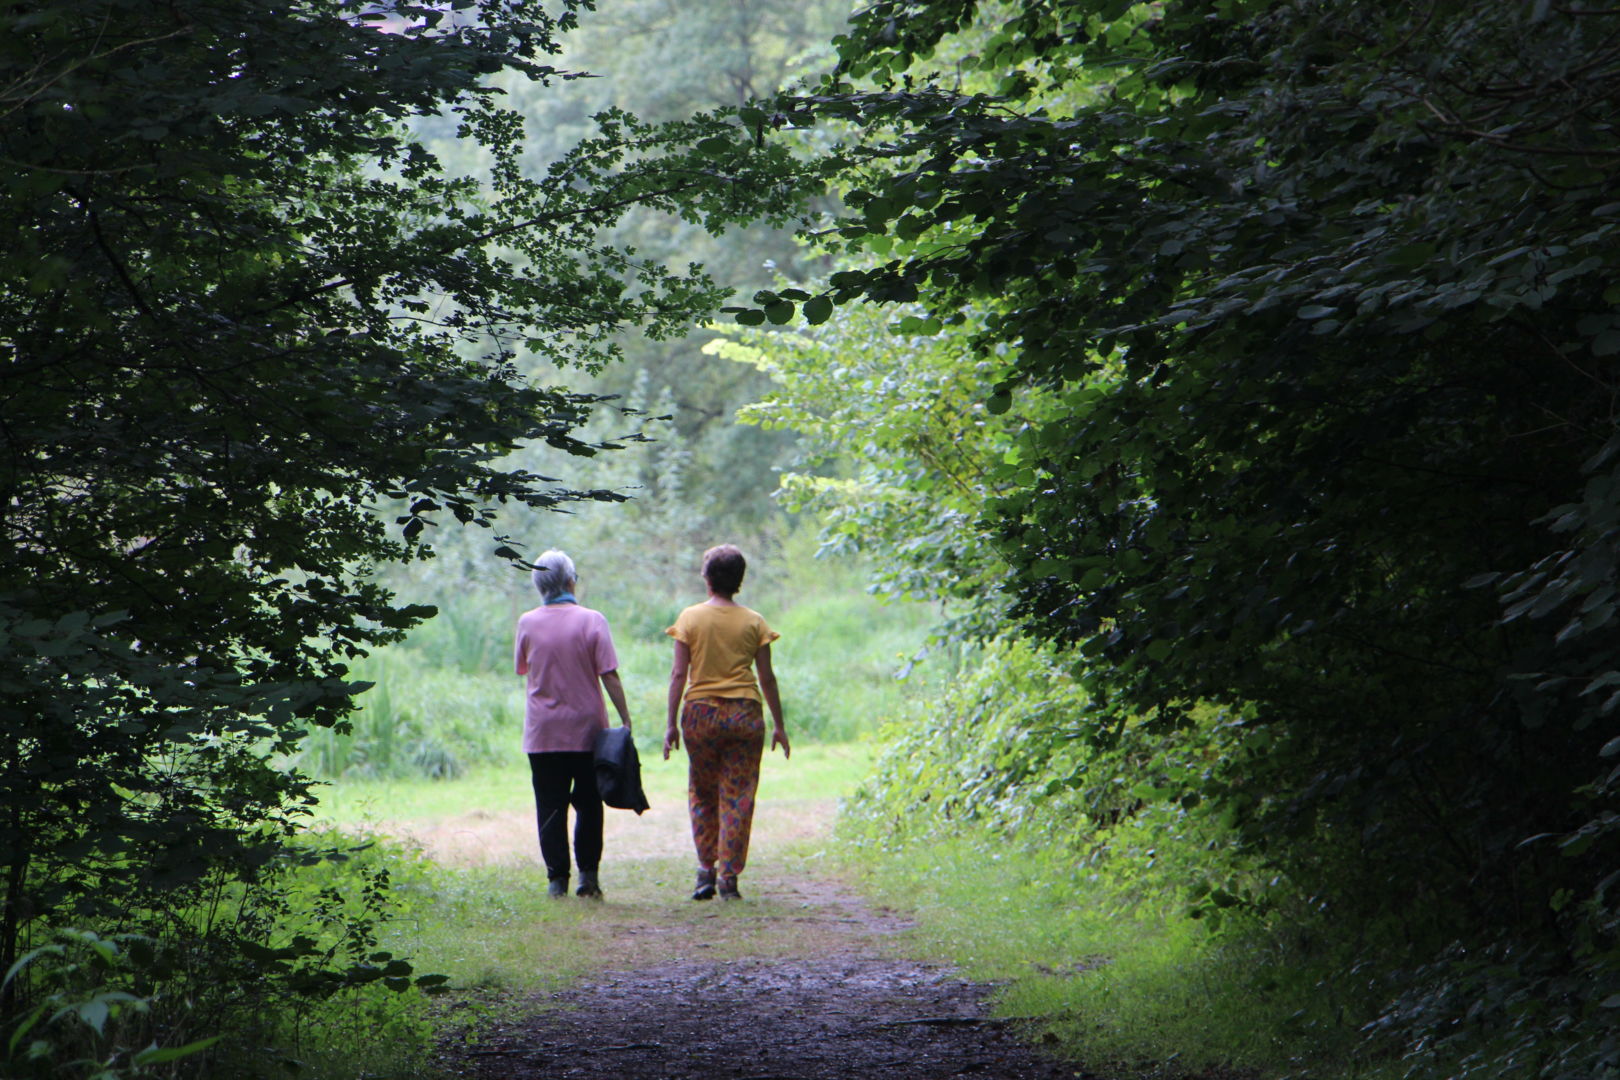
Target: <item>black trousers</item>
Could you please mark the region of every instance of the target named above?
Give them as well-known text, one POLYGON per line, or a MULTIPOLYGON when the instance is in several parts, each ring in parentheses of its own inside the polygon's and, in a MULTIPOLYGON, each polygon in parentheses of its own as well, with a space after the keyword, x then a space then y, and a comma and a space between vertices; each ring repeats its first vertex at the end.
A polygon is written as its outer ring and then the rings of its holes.
POLYGON ((593 752, 588 751, 573 752, 541 752, 528 754, 536 803, 540 849, 549 880, 568 879, 570 871, 566 810, 571 804, 575 812, 574 856, 580 871, 598 871, 603 843, 603 806, 596 787, 593 752))

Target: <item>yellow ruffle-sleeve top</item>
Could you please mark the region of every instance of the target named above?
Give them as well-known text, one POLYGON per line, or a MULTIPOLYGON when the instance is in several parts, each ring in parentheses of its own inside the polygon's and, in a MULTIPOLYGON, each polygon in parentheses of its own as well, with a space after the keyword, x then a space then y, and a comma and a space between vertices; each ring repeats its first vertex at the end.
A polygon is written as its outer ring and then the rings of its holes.
POLYGON ((769 628, 762 616, 745 606, 722 606, 700 603, 684 609, 666 634, 686 644, 690 657, 685 698, 742 698, 761 700, 753 665, 758 650, 781 636, 769 628))

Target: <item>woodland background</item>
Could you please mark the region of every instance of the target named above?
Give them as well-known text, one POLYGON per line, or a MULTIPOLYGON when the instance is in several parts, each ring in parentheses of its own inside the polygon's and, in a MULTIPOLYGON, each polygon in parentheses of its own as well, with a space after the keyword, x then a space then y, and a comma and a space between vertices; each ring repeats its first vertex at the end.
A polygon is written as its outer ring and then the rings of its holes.
POLYGON ((780 661, 796 737, 875 742, 879 760, 843 814, 843 847, 889 869, 872 889, 956 896, 968 942, 987 872, 1033 916, 1003 936, 1040 938, 1066 963, 1109 954, 1097 980, 1022 980, 1010 991, 1078 1056, 1172 1069, 1236 1065, 1270 1075, 1597 1077, 1620 1073, 1617 583, 1620 12, 1590 3, 1056 0, 818 3, 300 3, 285 7, 71 0, 0 6, 0 176, 5 558, 0 566, 3 1051, 9 1076, 353 1074, 353 1031, 388 1031, 407 1058, 444 1019, 431 957, 395 955, 387 929, 410 860, 307 825, 324 789, 420 775, 448 783, 506 755, 515 693, 504 663, 525 553, 564 546, 621 640, 646 748, 658 731, 663 625, 692 595, 696 553, 729 538, 756 557, 749 598, 803 646, 780 661))

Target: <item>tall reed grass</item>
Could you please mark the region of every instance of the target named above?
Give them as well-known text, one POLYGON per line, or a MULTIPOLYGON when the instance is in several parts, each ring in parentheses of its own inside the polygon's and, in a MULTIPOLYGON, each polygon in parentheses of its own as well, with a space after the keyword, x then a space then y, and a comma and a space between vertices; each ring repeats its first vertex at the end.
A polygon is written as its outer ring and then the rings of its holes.
MULTIPOLYGON (((321 779, 422 776, 447 779, 518 753, 523 711, 522 680, 513 673, 512 634, 517 615, 539 602, 526 577, 493 559, 475 569, 454 564, 436 576, 417 569, 394 585, 404 599, 438 605, 439 613, 400 644, 379 651, 355 666, 354 677, 376 684, 362 698, 349 735, 320 730, 309 736, 296 764, 321 779)), ((783 637, 772 650, 790 733, 794 739, 835 742, 855 739, 898 716, 925 679, 920 670, 903 681, 896 676, 925 642, 932 615, 918 606, 889 605, 863 592, 859 568, 815 562, 807 536, 756 551, 740 600, 761 611, 783 637)), ((682 607, 704 598, 696 566, 701 547, 690 552, 687 574, 617 574, 613 564, 593 560, 588 547, 577 552, 581 602, 602 611, 609 619, 641 751, 654 752, 662 739, 672 647, 664 632, 682 607)))

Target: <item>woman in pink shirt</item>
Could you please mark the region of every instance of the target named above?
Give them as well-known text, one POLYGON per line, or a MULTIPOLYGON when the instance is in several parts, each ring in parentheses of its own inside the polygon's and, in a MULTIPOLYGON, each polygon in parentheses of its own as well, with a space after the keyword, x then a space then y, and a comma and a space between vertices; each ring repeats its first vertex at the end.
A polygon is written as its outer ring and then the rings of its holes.
POLYGON ((515 673, 526 676, 526 709, 523 744, 531 765, 541 853, 547 869, 549 895, 555 898, 567 896, 570 874, 566 808, 572 804, 575 813, 574 856, 581 873, 577 896, 601 898, 598 874, 602 845, 603 807, 596 787, 593 748, 597 732, 608 727, 604 688, 626 729, 631 723, 608 623, 600 613, 579 605, 574 595, 578 577, 572 560, 562 551, 550 550, 535 562, 532 578, 543 604, 519 617, 516 630, 515 673))

